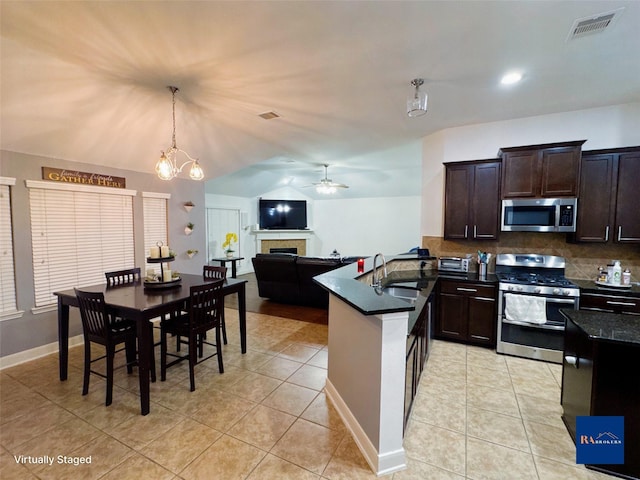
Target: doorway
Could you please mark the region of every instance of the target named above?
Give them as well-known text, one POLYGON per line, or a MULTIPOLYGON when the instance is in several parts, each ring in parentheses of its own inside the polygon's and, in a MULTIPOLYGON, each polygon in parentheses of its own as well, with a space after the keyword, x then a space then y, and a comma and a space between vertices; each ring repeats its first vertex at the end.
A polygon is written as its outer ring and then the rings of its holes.
POLYGON ((240 232, 240 210, 231 208, 206 208, 207 230, 207 259, 209 262, 212 258, 225 256, 222 246, 227 233, 236 233, 239 242, 232 247, 235 251, 234 256, 238 257, 242 256, 242 248, 240 232))

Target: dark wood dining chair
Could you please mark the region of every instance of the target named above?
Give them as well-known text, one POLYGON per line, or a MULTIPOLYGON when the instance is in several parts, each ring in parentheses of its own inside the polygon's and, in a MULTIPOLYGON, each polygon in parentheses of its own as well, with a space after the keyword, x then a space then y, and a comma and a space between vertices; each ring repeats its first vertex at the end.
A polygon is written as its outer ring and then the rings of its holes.
POLYGON ((187 312, 176 311, 166 320, 161 323, 161 381, 165 381, 167 368, 185 360, 189 361, 190 385, 190 390, 195 391, 195 382, 194 369, 195 365, 217 355, 219 372, 224 373, 221 342, 221 314, 223 307, 223 300, 222 287, 225 280, 217 279, 202 285, 190 287, 190 297, 187 312), (183 336, 188 339, 188 355, 181 355, 177 353, 168 353, 167 348, 167 334, 183 336), (216 344, 205 341, 205 332, 215 329, 216 344), (203 344, 215 347, 216 351, 202 359, 203 344), (174 357, 175 359, 168 363, 166 357, 174 357))
POLYGON ((105 275, 108 287, 112 287, 122 285, 138 282, 141 280, 141 267, 136 267, 134 268, 109 272, 105 272, 105 275))
POLYGON ((104 405, 109 406, 112 402, 114 363, 115 354, 123 350, 126 350, 126 365, 128 373, 132 373, 132 367, 136 362, 136 327, 134 322, 127 320, 116 320, 108 313, 103 292, 88 292, 74 289, 79 305, 83 329, 84 343, 84 370, 82 395, 88 395, 90 375, 92 373, 105 378, 107 382, 106 400, 104 405), (96 343, 104 346, 106 351, 105 355, 94 359, 91 358, 91 343, 96 343), (92 369, 90 365, 106 357, 106 375, 92 369), (121 343, 125 344, 124 348, 116 349, 121 343))
MULTIPOLYGON (((215 266, 203 265, 203 277, 206 279, 226 279, 227 272, 227 268, 222 266, 215 266)), ((226 346, 227 342, 226 325, 225 319, 224 307, 222 309, 221 323, 223 342, 226 346)))
MULTIPOLYGON (((105 276, 107 283, 107 288, 112 288, 122 286, 141 281, 141 267, 135 267, 133 268, 109 272, 105 272, 105 276)), ((155 351, 154 353, 155 346, 159 346, 159 341, 151 344, 150 359, 150 367, 151 381, 156 382, 155 351)), ((150 330, 152 340, 153 338, 153 324, 150 322, 150 330)))

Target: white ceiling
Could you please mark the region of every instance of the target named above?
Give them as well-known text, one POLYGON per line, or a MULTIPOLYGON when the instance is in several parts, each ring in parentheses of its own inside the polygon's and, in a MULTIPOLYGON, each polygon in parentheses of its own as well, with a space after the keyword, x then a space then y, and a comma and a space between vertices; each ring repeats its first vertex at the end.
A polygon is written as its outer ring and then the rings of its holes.
MULTIPOLYGON (((283 177, 296 189, 323 177, 322 163, 330 164, 328 177, 351 186, 342 196, 371 196, 372 189, 382 189, 389 194, 418 194, 420 154, 408 155, 423 136, 448 127, 640 101, 640 1, 287 1, 35 2, 1 0, 1 149, 151 173, 159 155, 171 143, 171 95, 166 86, 179 86, 176 105, 177 145, 199 159, 209 181, 206 191, 251 197, 282 186, 283 177), (625 7, 617 22, 603 33, 566 41, 575 19, 613 10, 625 7), (405 113, 406 96, 411 93, 410 80, 423 76, 429 97, 429 112, 423 117, 409 119, 405 113), (515 67, 525 72, 523 83, 504 89, 497 82, 504 72, 515 67), (266 121, 257 115, 271 110, 282 117, 266 121)), ((313 197, 313 188, 300 191, 313 197)))

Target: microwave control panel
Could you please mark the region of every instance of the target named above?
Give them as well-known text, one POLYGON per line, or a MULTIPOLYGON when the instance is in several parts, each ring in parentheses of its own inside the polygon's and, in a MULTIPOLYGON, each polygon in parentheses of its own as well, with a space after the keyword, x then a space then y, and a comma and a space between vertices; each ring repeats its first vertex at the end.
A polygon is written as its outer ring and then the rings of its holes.
POLYGON ((574 209, 573 205, 560 205, 560 213, 559 226, 562 227, 564 226, 569 227, 574 225, 574 209))

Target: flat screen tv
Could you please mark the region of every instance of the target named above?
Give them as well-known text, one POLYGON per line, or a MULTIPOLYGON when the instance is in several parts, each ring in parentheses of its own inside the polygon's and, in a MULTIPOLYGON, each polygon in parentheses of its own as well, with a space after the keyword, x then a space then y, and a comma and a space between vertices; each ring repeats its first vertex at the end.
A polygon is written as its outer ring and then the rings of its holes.
POLYGON ((307 229, 307 206, 305 200, 275 200, 259 199, 259 223, 260 229, 307 229))

